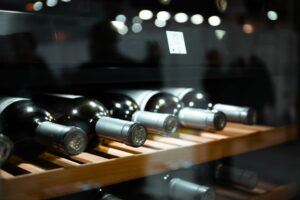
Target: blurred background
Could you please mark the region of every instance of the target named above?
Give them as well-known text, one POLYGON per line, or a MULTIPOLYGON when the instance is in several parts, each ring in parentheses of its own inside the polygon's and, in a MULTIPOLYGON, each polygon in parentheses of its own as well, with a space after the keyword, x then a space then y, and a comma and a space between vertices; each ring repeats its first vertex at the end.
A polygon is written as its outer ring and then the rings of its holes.
MULTIPOLYGON (((149 1, 125 0, 1 0, 0 5, 0 95, 20 95, 29 94, 34 91, 51 91, 69 93, 93 93, 112 88, 155 88, 167 86, 177 87, 192 87, 206 92, 216 102, 256 107, 259 114, 259 124, 276 126, 297 123, 299 112, 299 42, 300 20, 298 13, 300 2, 295 0, 282 1, 278 0, 191 0, 187 1, 173 0, 155 0, 149 1), (166 31, 177 31, 183 34, 186 53, 180 54, 171 54, 166 31)), ((294 142, 232 158, 230 162, 236 165, 257 171, 261 175, 277 182, 295 180, 300 181, 299 142, 294 142)), ((197 170, 192 168, 186 176, 194 177, 197 170)))

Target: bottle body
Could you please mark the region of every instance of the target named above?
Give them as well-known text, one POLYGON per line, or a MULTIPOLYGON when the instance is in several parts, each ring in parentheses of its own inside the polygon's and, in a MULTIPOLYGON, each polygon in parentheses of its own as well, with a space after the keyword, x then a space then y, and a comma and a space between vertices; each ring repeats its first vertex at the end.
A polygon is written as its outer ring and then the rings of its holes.
POLYGON ((101 140, 101 139, 105 138, 121 142, 135 147, 140 146, 144 143, 146 139, 147 133, 144 127, 138 123, 112 118, 109 115, 109 111, 103 104, 98 101, 94 99, 86 98, 82 96, 71 95, 55 94, 39 94, 41 95, 36 95, 35 99, 43 104, 48 107, 55 112, 58 117, 59 122, 63 124, 70 125, 74 125, 80 127, 88 133, 89 143, 89 148, 95 147, 101 140))
POLYGON ((20 98, 9 97, 0 99, 0 108, 1 130, 6 135, 14 142, 17 151, 21 151, 34 144, 32 143, 37 143, 49 148, 52 150, 69 155, 74 155, 80 153, 85 149, 87 142, 86 133, 82 129, 75 127, 71 127, 60 125, 55 123, 55 118, 47 111, 34 103, 30 99, 20 98))
POLYGON ((247 170, 221 164, 219 164, 215 167, 215 171, 214 176, 217 182, 225 184, 237 185, 240 186, 250 189, 254 189, 256 186, 258 181, 258 177, 256 173, 252 171, 247 170))
POLYGON ((218 104, 213 104, 208 101, 208 97, 204 94, 192 88, 167 88, 162 90, 176 96, 183 102, 185 106, 193 108, 197 108, 213 110, 219 111, 224 113, 225 114, 228 121, 233 122, 248 124, 255 124, 257 120, 257 116, 256 111, 252 108, 239 106, 229 105, 217 103, 218 104))
POLYGON ((13 151, 14 145, 13 143, 9 138, 2 134, 0 134, 0 169, 2 165, 6 160, 7 160, 12 153, 13 151))
POLYGON ((177 131, 178 125, 178 121, 176 117, 171 114, 159 113, 152 112, 146 111, 141 111, 137 103, 133 99, 128 96, 120 94, 112 93, 106 93, 102 95, 98 95, 97 99, 101 100, 109 110, 110 115, 113 117, 140 123, 146 127, 148 132, 156 134, 167 135, 171 135, 177 131))
POLYGON ((226 118, 223 113, 210 113, 203 109, 196 109, 186 108, 181 100, 175 96, 164 92, 155 91, 151 90, 131 90, 127 91, 125 90, 119 92, 129 96, 135 100, 142 110, 144 110, 159 113, 166 113, 171 114, 178 117, 179 122, 183 126, 194 128, 219 130, 223 129, 226 123, 226 118))
POLYGON ((198 199, 201 200, 215 200, 216 198, 215 190, 207 186, 197 184, 177 178, 172 178, 169 182, 169 195, 170 199, 175 200, 194 200, 198 199))

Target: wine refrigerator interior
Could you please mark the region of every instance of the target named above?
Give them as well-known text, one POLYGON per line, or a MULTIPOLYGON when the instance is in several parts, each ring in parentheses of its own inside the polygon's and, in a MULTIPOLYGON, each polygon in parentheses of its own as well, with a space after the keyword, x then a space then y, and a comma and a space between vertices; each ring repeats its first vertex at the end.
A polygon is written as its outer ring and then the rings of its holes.
POLYGON ((300 19, 297 14, 300 2, 295 0, 282 1, 278 0, 154 0, 150 1, 130 0, 0 0, 0 199, 99 200, 133 200, 138 199, 161 200, 241 200, 300 199, 300 146, 298 138, 299 116, 299 87, 300 19))

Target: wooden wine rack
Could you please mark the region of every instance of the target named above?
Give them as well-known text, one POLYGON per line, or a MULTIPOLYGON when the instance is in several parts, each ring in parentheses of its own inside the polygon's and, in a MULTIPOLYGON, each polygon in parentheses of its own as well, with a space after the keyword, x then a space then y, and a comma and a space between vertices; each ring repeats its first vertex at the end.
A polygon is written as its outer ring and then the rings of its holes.
POLYGON ((296 184, 292 183, 284 185, 278 185, 272 184, 265 182, 262 181, 258 182, 257 187, 251 190, 250 190, 243 188, 226 187, 218 186, 213 186, 215 187, 217 196, 216 200, 281 200, 285 199, 286 200, 294 198, 296 194, 296 184))
MULTIPOLYGON (((13 174, 10 168, 1 171, 1 185, 3 197, 0 199, 41 199, 50 198, 82 191, 97 186, 103 186, 118 183, 189 166, 240 154, 275 145, 295 139, 297 136, 295 126, 288 126, 275 128, 263 126, 251 126, 239 124, 229 123, 223 131, 212 132, 208 132, 185 129, 181 129, 178 133, 176 137, 165 137, 154 135, 150 135, 144 146, 137 148, 130 147, 117 142, 107 142, 90 152, 85 152, 79 155, 67 158, 59 157, 49 153, 45 153, 32 160, 27 160, 13 155, 8 162, 14 169, 22 170, 22 174, 13 174)), ((236 199, 271 199, 267 197, 279 196, 282 193, 288 192, 291 197, 295 192, 295 184, 281 186, 274 186, 266 188, 262 188, 258 194, 253 191, 253 198, 244 194, 233 192, 242 197, 236 199)), ((217 191, 222 194, 220 199, 228 199, 221 188, 217 191)))

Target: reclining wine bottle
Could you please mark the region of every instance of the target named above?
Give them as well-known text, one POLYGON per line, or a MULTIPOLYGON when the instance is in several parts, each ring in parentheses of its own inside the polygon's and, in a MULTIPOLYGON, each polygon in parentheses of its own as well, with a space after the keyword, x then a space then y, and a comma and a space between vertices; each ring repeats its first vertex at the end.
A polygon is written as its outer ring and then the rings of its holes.
POLYGON ((141 111, 137 103, 133 99, 128 96, 120 94, 112 93, 105 93, 96 97, 108 108, 110 113, 112 117, 118 118, 126 120, 138 122, 142 124, 146 127, 148 132, 156 133, 163 135, 170 135, 175 133, 178 127, 178 122, 177 117, 171 114, 159 113, 150 112, 146 111, 141 111))
POLYGON ((192 88, 167 88, 162 90, 163 91, 171 94, 177 97, 183 102, 185 106, 195 108, 210 109, 217 110, 223 112, 226 116, 228 121, 233 122, 235 122, 247 124, 255 124, 257 119, 256 115, 256 111, 253 108, 237 106, 232 105, 220 104, 213 104, 208 102, 207 98, 204 94, 197 91, 192 88))
POLYGON ((215 200, 216 198, 215 190, 212 188, 207 186, 201 185, 194 183, 178 178, 173 178, 166 176, 165 175, 164 180, 168 182, 168 189, 169 195, 168 195, 171 200, 193 200, 197 199, 204 200, 215 200))
POLYGON ((87 134, 81 129, 74 126, 66 126, 55 123, 55 119, 48 111, 32 102, 31 99, 10 97, 0 98, 0 124, 1 132, 7 136, 15 144, 15 150, 20 152, 31 151, 30 146, 38 143, 53 151, 69 155, 75 155, 81 153, 86 148, 87 142, 87 134))
POLYGON ((215 180, 220 183, 241 186, 250 189, 252 189, 256 187, 258 181, 258 177, 256 173, 252 171, 247 170, 221 164, 217 164, 215 168, 214 175, 215 180))
POLYGON ((70 125, 74 125, 79 127, 83 129, 88 134, 89 144, 88 148, 92 148, 96 146, 99 142, 98 137, 101 143, 101 138, 109 139, 121 142, 131 146, 137 147, 143 145, 146 139, 147 135, 146 129, 141 124, 134 122, 117 119, 109 117, 109 113, 107 109, 99 102, 97 100, 86 98, 82 96, 73 95, 51 94, 35 94, 33 98, 37 101, 41 103, 54 112, 57 117, 59 122, 63 124, 70 125))
POLYGON ((2 134, 0 134, 0 169, 2 165, 5 162, 11 154, 13 150, 13 146, 14 146, 12 141, 9 138, 2 134))
POLYGON ((135 100, 141 109, 141 110, 159 113, 168 113, 178 117, 179 122, 182 126, 195 128, 217 130, 221 130, 225 127, 226 123, 226 119, 225 115, 221 112, 217 111, 211 111, 203 109, 199 109, 184 107, 184 104, 176 97, 168 93, 151 90, 121 90, 117 92, 128 96, 135 100))
POLYGON ((121 198, 117 197, 114 195, 109 193, 105 193, 105 192, 101 190, 103 189, 100 189, 97 191, 97 195, 96 193, 97 197, 96 196, 95 200, 122 200, 121 198))

